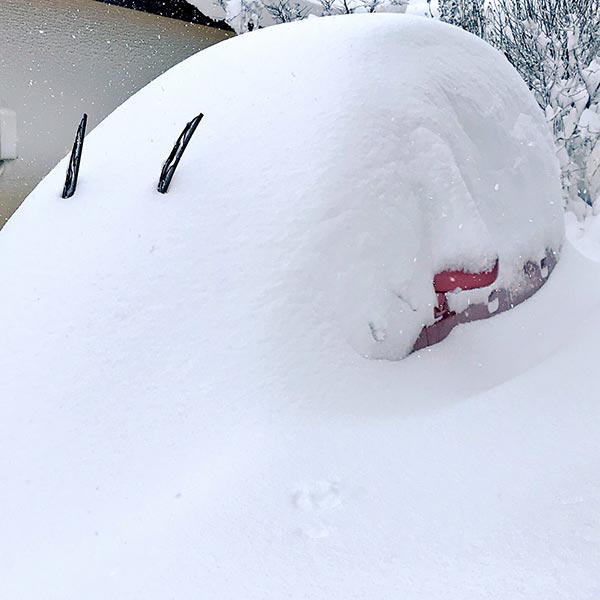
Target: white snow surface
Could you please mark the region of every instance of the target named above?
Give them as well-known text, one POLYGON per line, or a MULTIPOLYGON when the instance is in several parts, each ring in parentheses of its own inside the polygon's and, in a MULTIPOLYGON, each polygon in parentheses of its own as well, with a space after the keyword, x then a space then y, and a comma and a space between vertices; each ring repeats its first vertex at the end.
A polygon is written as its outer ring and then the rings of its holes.
POLYGON ((450 26, 398 15, 354 15, 275 27, 221 43, 177 66, 126 103, 88 136, 78 190, 71 200, 60 200, 65 160, 42 183, 0 232, 0 313, 2 317, 0 401, 0 598, 145 598, 341 599, 458 598, 597 599, 600 589, 600 401, 594 376, 600 299, 600 267, 566 244, 560 263, 547 284, 525 304, 486 321, 458 327, 445 342, 397 362, 367 360, 360 355, 404 356, 402 309, 429 315, 433 272, 445 266, 481 270, 500 255, 501 279, 516 277, 510 266, 562 243, 558 173, 542 118, 513 69, 486 44, 450 26), (202 110, 206 115, 181 162, 167 196, 154 191, 159 170, 184 122, 202 110), (370 336, 369 321, 392 333, 379 345, 370 336))

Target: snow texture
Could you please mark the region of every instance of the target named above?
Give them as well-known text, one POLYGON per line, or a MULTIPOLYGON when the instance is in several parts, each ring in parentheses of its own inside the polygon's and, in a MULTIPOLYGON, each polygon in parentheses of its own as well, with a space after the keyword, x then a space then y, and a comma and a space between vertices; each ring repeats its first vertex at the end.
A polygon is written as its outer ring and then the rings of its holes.
POLYGON ((600 412, 596 389, 582 376, 574 392, 573 372, 592 372, 596 360, 593 327, 581 325, 579 315, 594 314, 600 296, 599 269, 568 246, 550 282, 524 305, 489 320, 457 328, 444 343, 399 362, 366 360, 361 356, 404 357, 433 304, 432 276, 444 267, 484 270, 499 256, 502 281, 510 282, 525 261, 563 243, 558 170, 538 108, 509 64, 484 43, 451 26, 398 15, 353 15, 278 26, 223 42, 182 63, 136 95, 90 134, 85 146, 78 191, 71 200, 60 199, 66 160, 43 181, 0 233, 0 312, 4 317, 0 359, 4 373, 0 383, 0 481, 0 598, 210 598, 347 600, 351 598, 593 598, 599 587, 600 412), (185 122, 202 110, 205 115, 165 196, 155 192, 160 167, 185 122))

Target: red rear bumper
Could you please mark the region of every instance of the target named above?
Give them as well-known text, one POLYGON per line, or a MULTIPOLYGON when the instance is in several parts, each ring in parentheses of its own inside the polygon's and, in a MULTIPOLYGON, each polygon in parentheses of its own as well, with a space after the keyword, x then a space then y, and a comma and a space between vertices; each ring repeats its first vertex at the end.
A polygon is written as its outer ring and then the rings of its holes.
POLYGON ((452 291, 457 289, 466 290, 475 289, 489 286, 497 279, 499 264, 497 259, 493 268, 489 271, 477 273, 468 273, 464 271, 456 270, 447 270, 437 274, 434 278, 434 288, 437 293, 443 293, 452 291))
POLYGON ((521 279, 510 288, 499 288, 493 285, 498 275, 498 261, 491 271, 473 274, 457 271, 445 271, 435 276, 434 285, 438 300, 438 305, 434 307, 434 323, 423 328, 413 347, 413 351, 435 344, 445 339, 453 328, 459 324, 487 318, 510 309, 532 296, 547 280, 557 263, 558 252, 548 249, 544 258, 539 262, 528 261, 523 266, 521 279), (471 304, 461 313, 450 312, 446 294, 457 289, 469 290, 491 286, 486 303, 471 304))

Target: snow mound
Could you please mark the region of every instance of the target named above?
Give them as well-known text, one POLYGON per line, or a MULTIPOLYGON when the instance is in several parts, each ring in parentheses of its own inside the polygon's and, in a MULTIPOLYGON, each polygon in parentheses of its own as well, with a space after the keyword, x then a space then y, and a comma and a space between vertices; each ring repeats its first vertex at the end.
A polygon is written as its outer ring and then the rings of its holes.
MULTIPOLYGON (((89 258, 79 266, 93 282, 95 268, 107 274, 101 290, 120 289, 118 271, 125 263, 141 294, 159 275, 177 265, 204 289, 197 311, 205 311, 204 294, 233 301, 235 320, 224 302, 218 308, 223 333, 250 341, 258 331, 280 331, 286 340, 310 339, 307 348, 349 342, 363 356, 394 359, 406 356, 423 325, 433 322, 433 274, 446 268, 485 271, 500 257, 500 281, 507 284, 519 275, 524 260, 543 257, 547 248, 559 249, 563 233, 558 168, 542 116, 526 88, 504 58, 481 41, 454 28, 397 15, 356 15, 285 25, 227 41, 180 64, 129 101, 90 136, 85 150, 81 186, 74 204, 87 207, 83 213, 55 198, 65 171, 63 163, 37 190, 3 235, 3 264, 14 262, 14 240, 25 231, 61 218, 61 243, 46 233, 38 239, 38 270, 50 270, 46 245, 51 243, 57 264, 74 263, 72 252, 89 258), (206 116, 187 151, 168 196, 161 198, 153 189, 160 166, 184 122, 202 110, 206 116), (128 252, 135 229, 165 250, 141 267, 128 252), (251 315, 255 329, 239 328, 238 315, 251 315)), ((155 292, 166 302, 189 293, 192 283, 181 280, 177 287, 155 292)))

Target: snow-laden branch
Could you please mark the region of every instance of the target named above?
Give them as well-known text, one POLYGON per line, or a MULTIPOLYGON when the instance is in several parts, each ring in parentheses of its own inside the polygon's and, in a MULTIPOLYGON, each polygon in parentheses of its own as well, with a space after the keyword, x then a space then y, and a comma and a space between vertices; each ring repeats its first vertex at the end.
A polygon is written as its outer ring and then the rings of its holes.
POLYGON ((405 12, 409 0, 189 0, 206 15, 214 19, 225 21, 239 34, 276 24, 304 19, 308 17, 319 17, 343 14, 383 12, 405 12))

